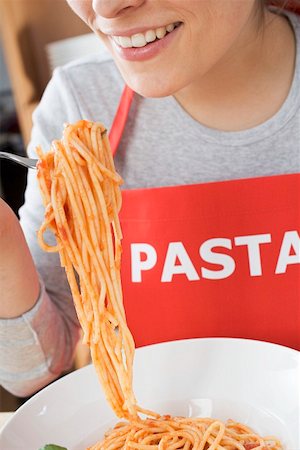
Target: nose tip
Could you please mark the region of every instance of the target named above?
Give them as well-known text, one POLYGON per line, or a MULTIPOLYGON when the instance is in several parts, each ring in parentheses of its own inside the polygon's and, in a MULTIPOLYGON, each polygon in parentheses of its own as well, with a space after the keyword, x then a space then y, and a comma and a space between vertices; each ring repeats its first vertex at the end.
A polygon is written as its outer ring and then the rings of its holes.
POLYGON ((145 0, 93 0, 93 9, 97 15, 110 19, 118 16, 127 10, 131 9, 135 9, 141 5, 145 0))

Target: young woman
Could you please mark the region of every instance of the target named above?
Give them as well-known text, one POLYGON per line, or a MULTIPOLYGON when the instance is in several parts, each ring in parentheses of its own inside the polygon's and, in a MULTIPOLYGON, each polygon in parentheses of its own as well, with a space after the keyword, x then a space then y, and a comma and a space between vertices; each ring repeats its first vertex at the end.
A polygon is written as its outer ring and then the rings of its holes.
MULTIPOLYGON (((120 127, 114 127, 113 146, 120 140, 115 158, 117 169, 125 180, 122 211, 123 243, 123 287, 128 320, 137 345, 173 339, 203 336, 229 336, 267 340, 300 349, 299 214, 300 61, 299 56, 300 24, 297 15, 283 8, 281 1, 275 9, 261 0, 184 0, 69 0, 70 6, 99 36, 111 55, 82 59, 56 70, 36 112, 29 153, 33 155, 36 144, 48 149, 53 139, 61 136, 63 123, 86 119, 103 122, 110 130, 125 85, 122 108, 129 111, 122 137, 120 127), (135 92, 131 105, 131 89, 135 92)), ((43 211, 35 173, 30 172, 25 205, 21 211, 21 223, 30 251, 18 223, 7 206, 1 203, 0 240, 0 382, 5 388, 18 395, 30 394, 52 380, 71 365, 78 334, 78 324, 63 271, 56 254, 44 254, 37 246, 36 232, 42 221, 43 211)))

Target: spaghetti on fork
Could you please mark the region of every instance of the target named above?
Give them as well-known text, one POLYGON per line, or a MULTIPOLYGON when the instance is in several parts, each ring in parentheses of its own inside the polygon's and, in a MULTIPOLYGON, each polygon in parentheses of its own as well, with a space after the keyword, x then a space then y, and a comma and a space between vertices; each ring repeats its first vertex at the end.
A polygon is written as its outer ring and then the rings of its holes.
POLYGON ((46 252, 59 252, 61 263, 66 271, 79 321, 83 330, 84 342, 89 345, 93 362, 108 401, 117 416, 126 420, 107 433, 102 441, 94 445, 90 450, 112 450, 123 449, 156 450, 194 449, 201 450, 283 450, 281 443, 274 437, 262 438, 244 425, 230 420, 225 423, 219 420, 208 418, 191 418, 163 416, 138 406, 134 394, 132 384, 133 375, 132 370, 135 346, 133 338, 127 325, 123 302, 121 279, 121 244, 122 234, 118 215, 121 207, 121 196, 120 187, 122 180, 115 169, 106 131, 102 124, 82 120, 73 125, 66 125, 62 139, 53 142, 51 150, 46 154, 38 147, 38 178, 45 209, 45 218, 38 233, 39 244, 46 252), (56 245, 51 246, 44 240, 44 234, 49 228, 56 237, 56 245))

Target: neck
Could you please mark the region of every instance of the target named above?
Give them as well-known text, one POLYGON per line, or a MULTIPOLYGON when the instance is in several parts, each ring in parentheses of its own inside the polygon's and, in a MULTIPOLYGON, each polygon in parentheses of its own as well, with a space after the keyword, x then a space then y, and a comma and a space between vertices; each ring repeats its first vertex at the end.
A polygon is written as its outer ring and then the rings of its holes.
POLYGON ((293 31, 286 18, 267 11, 264 23, 261 30, 257 31, 257 24, 252 24, 246 29, 235 44, 218 63, 205 74, 175 94, 176 99, 186 111, 195 119, 208 127, 226 131, 238 131, 256 126, 270 118, 277 112, 287 96, 293 79, 295 55, 295 40, 293 31))

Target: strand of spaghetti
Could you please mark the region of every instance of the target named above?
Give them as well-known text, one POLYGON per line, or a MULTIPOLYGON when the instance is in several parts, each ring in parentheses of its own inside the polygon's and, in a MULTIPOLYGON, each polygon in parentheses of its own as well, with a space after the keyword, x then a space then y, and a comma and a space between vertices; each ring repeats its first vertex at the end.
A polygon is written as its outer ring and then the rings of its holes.
POLYGON ((263 440, 267 441, 271 441, 275 443, 276 445, 280 446, 281 444, 281 443, 278 438, 277 438, 273 436, 267 436, 263 438, 265 439, 263 440))
MULTIPOLYGON (((119 286, 121 291, 120 269, 121 261, 121 245, 122 233, 118 213, 120 209, 121 205, 120 200, 118 203, 118 198, 117 194, 121 190, 114 188, 111 196, 112 218, 113 227, 113 231, 115 238, 115 264, 118 281, 119 286)), ((111 153, 107 147, 105 147, 105 155, 108 155, 106 162, 110 167, 112 171, 113 165, 111 153)), ((124 313, 125 316, 125 310, 124 313)))
MULTIPOLYGON (((44 205, 46 205, 50 203, 50 190, 47 185, 44 176, 42 176, 41 169, 44 173, 44 169, 41 168, 41 163, 40 165, 39 172, 38 172, 40 176, 39 176, 39 180, 40 186, 42 193, 42 197, 44 205)), ((39 157, 41 158, 41 153, 39 153, 39 157)), ((43 157, 43 161, 45 160, 43 157)), ((40 160, 41 162, 41 159, 40 160)))
POLYGON ((42 192, 44 204, 48 204, 50 201, 50 196, 51 178, 54 162, 54 155, 50 153, 46 156, 44 155, 42 150, 40 146, 36 147, 36 152, 39 158, 39 161, 37 167, 39 169, 38 174, 38 179, 42 192), (49 166, 51 161, 51 167, 49 166))
MULTIPOLYGON (((56 151, 57 158, 59 158, 62 172, 62 174, 61 178, 64 177, 64 183, 66 183, 65 176, 66 170, 68 174, 71 170, 70 163, 67 157, 64 153, 64 149, 60 142, 54 140, 53 144, 54 148, 56 151)), ((82 241, 79 229, 75 225, 75 234, 78 246, 82 246, 82 241)), ((83 201, 81 196, 77 197, 78 206, 80 209, 81 215, 84 216, 84 212, 83 201)), ((73 184, 73 186, 77 186, 74 180, 72 180, 73 184)), ((73 215, 73 221, 75 220, 76 223, 76 213, 74 217, 73 215)), ((72 206, 71 204, 69 210, 73 212, 72 206)))
MULTIPOLYGON (((111 377, 114 382, 114 384, 118 390, 119 394, 120 394, 119 396, 118 407, 121 412, 122 412, 123 407, 124 403, 124 392, 121 392, 120 388, 119 390, 118 387, 118 379, 115 380, 115 373, 111 365, 110 364, 111 372, 111 377)), ((129 414, 125 413, 127 416, 128 418, 128 415, 129 414)), ((123 414, 124 416, 124 413, 123 414)))
MULTIPOLYGON (((82 183, 87 194, 90 212, 87 214, 86 221, 88 222, 91 236, 94 245, 99 245, 100 241, 100 221, 97 221, 96 219, 98 212, 96 203, 92 192, 88 190, 88 183, 86 177, 82 168, 79 168, 79 175, 82 183)), ((83 241, 82 245, 87 264, 90 269, 90 263, 89 259, 90 259, 85 242, 83 241)))
POLYGON ((170 432, 172 434, 173 430, 166 422, 163 426, 159 425, 156 427, 148 425, 148 427, 144 427, 135 433, 135 438, 139 440, 141 438, 143 443, 147 443, 149 440, 153 439, 154 433, 156 437, 163 437, 166 430, 170 432), (153 434, 148 434, 148 433, 152 433, 153 434))
MULTIPOLYGON (((113 171, 114 169, 114 164, 113 157, 112 153, 110 149, 110 145, 107 133, 106 132, 103 136, 103 145, 105 149, 105 155, 107 156, 109 168, 113 171)), ((118 211, 120 210, 122 201, 121 191, 119 190, 120 189, 116 190, 117 197, 119 201, 117 203, 118 207, 118 211)))
MULTIPOLYGON (((88 320, 89 326, 88 334, 83 336, 83 343, 88 344, 88 343, 92 337, 91 334, 91 330, 92 326, 91 325, 93 318, 93 311, 91 307, 91 305, 89 301, 87 301, 88 297, 88 293, 86 289, 86 286, 84 284, 80 286, 81 292, 80 299, 79 297, 80 304, 84 311, 87 322, 88 320)), ((77 284, 76 282, 76 287, 78 288, 77 284)))
MULTIPOLYGON (((135 404, 135 401, 130 380, 127 379, 126 374, 126 370, 123 363, 122 358, 122 354, 120 360, 117 355, 116 352, 110 353, 111 361, 115 369, 118 374, 118 378, 122 389, 123 395, 123 405, 125 405, 124 409, 128 409, 129 413, 133 417, 137 414, 134 407, 131 406, 135 404)), ((108 352, 110 348, 114 348, 109 340, 108 334, 105 332, 107 331, 104 326, 103 334, 103 338, 104 344, 108 352)))
MULTIPOLYGON (((103 185, 103 189, 105 201, 107 205, 107 207, 108 215, 111 221, 113 221, 112 208, 112 204, 111 202, 116 188, 118 188, 118 185, 113 184, 108 181, 110 180, 105 177, 104 176, 103 185)), ((97 152, 99 155, 99 159, 103 165, 107 167, 111 170, 112 170, 107 164, 107 156, 103 149, 101 138, 102 138, 100 132, 96 133, 96 140, 94 143, 95 146, 96 144, 97 152)), ((118 210, 117 213, 119 212, 118 210)))
POLYGON ((143 414, 148 417, 152 417, 157 419, 161 417, 160 414, 156 413, 153 411, 143 408, 138 405, 137 406, 137 411, 141 413, 142 414, 143 414))
POLYGON ((66 257, 65 260, 65 267, 68 280, 71 290, 74 301, 76 312, 78 316, 79 322, 83 330, 84 334, 88 334, 90 326, 89 325, 90 320, 87 316, 80 299, 80 294, 78 289, 76 280, 73 268, 68 257, 66 257))
MULTIPOLYGON (((101 187, 97 179, 93 177, 92 172, 90 172, 90 173, 92 177, 92 181, 96 188, 96 192, 98 193, 98 198, 100 203, 101 211, 104 212, 106 208, 105 205, 104 197, 103 196, 101 187)), ((103 217, 106 227, 106 242, 109 246, 109 249, 111 253, 113 251, 110 237, 110 225, 107 219, 107 215, 103 213, 103 217)), ((80 196, 81 194, 84 198, 84 205, 87 201, 85 192, 81 188, 80 192, 80 196)), ((113 307, 117 310, 119 310, 120 306, 120 302, 118 303, 114 303, 113 307)), ((82 223, 80 224, 80 228, 84 233, 84 227, 82 223)), ((92 257, 94 253, 92 250, 92 246, 90 246, 91 252, 90 250, 90 254, 92 257)), ((122 308, 120 312, 122 312, 123 317, 125 316, 124 309, 122 308)), ((77 183, 76 182, 74 177, 72 180, 73 184, 77 183)), ((101 257, 101 255, 96 250, 96 254, 101 257)), ((106 282, 109 282, 111 280, 106 279, 106 282)), ((98 250, 97 246, 96 249, 98 250)), ((71 178, 71 173, 70 176, 71 178)))
MULTIPOLYGON (((89 131, 90 130, 86 127, 83 128, 84 132, 85 140, 87 148, 91 148, 91 137, 89 131)), ((99 129, 99 131, 101 135, 101 131, 99 129)))
MULTIPOLYGON (((91 228, 91 224, 95 228, 95 232, 97 237, 98 242, 100 237, 100 228, 99 224, 96 219, 97 215, 97 210, 95 202, 92 191, 90 187, 90 183, 88 181, 85 167, 81 166, 77 168, 76 165, 68 153, 66 155, 69 160, 71 168, 74 174, 76 180, 78 176, 78 184, 80 188, 80 193, 84 194, 83 204, 86 208, 87 225, 91 228)), ((95 240, 95 236, 91 236, 94 238, 94 242, 95 240)))
POLYGON ((122 413, 122 398, 121 391, 119 387, 119 383, 116 375, 111 368, 109 357, 106 352, 100 351, 105 347, 100 345, 91 344, 90 348, 91 352, 91 356, 96 368, 96 370, 100 380, 106 388, 105 391, 105 395, 108 401, 118 416, 122 413))
MULTIPOLYGON (((76 161, 74 159, 74 152, 71 151, 70 147, 66 142, 64 147, 61 143, 54 143, 59 149, 60 153, 60 157, 64 168, 68 173, 71 182, 75 187, 76 185, 79 193, 78 200, 80 207, 82 216, 87 216, 91 215, 90 206, 87 196, 87 192, 84 188, 82 181, 80 177, 80 171, 81 167, 77 167, 76 161)), ((88 226, 88 222, 87 219, 85 225, 88 226)))
MULTIPOLYGON (((67 252, 73 265, 75 265, 77 271, 84 280, 90 292, 93 307, 94 311, 94 318, 97 326, 101 326, 98 322, 97 310, 97 301, 91 287, 87 274, 85 273, 83 263, 72 236, 67 222, 65 216, 63 206, 59 202, 59 198, 56 198, 55 191, 57 180, 55 176, 52 181, 51 194, 51 201, 52 203, 56 221, 58 234, 62 242, 65 242, 67 252)), ((77 217, 80 216, 76 198, 73 191, 71 182, 67 182, 66 186, 68 194, 72 207, 77 213, 77 217)), ((65 171, 65 179, 68 180, 67 174, 65 171)), ((93 329, 93 333, 96 331, 93 329)))
POLYGON ((70 140, 70 142, 77 150, 81 156, 85 157, 85 158, 90 164, 94 164, 96 166, 100 169, 100 173, 104 174, 110 178, 112 178, 115 182, 120 183, 122 178, 118 175, 113 173, 97 160, 92 153, 89 153, 89 151, 84 144, 80 141, 78 137, 72 133, 70 140))
MULTIPOLYGON (((104 198, 107 206, 108 211, 111 205, 109 203, 113 197, 112 193, 114 190, 114 186, 110 185, 112 184, 107 182, 109 181, 105 179, 103 183, 104 187, 108 189, 108 192, 105 192, 105 190, 103 190, 104 194, 104 198)), ((93 142, 92 140, 94 153, 98 152, 98 155, 100 152, 100 148, 99 141, 97 140, 97 136, 96 132, 93 140, 93 142)), ((96 193, 98 192, 96 180, 92 179, 92 186, 93 186, 96 193)), ((114 225, 119 223, 119 219, 117 214, 116 216, 114 216, 112 221, 114 225)), ((113 267, 115 266, 113 265, 112 265, 112 261, 110 262, 112 266, 113 267)), ((116 240, 116 236, 114 236, 115 238, 116 240)), ((110 253, 113 254, 113 252, 110 253)), ((120 225, 119 228, 120 230, 120 225)))
MULTIPOLYGON (((115 363, 117 362, 113 361, 114 364, 117 364, 115 363)), ((125 389, 128 390, 128 387, 125 389)), ((122 377, 120 377, 121 379, 122 381, 122 377)), ((120 371, 120 368, 119 369, 120 371)), ((121 383, 122 383, 122 382, 121 381, 121 383)))
MULTIPOLYGON (((116 277, 115 271, 113 270, 115 266, 115 261, 110 261, 110 267, 111 267, 113 271, 111 274, 112 279, 114 280, 115 279, 118 281, 116 277)), ((96 153, 96 149, 95 148, 97 144, 96 137, 95 133, 92 141, 93 145, 93 149, 94 153, 96 153)), ((119 362, 121 361, 121 357, 122 357, 121 353, 121 349, 118 349, 118 353, 116 348, 115 351, 116 353, 117 351, 118 355, 119 362)), ((108 350, 111 345, 111 343, 110 342, 106 342, 106 343, 108 350)), ((97 181, 98 180, 94 180, 93 186, 96 185, 97 181)), ((109 251, 109 255, 111 255, 114 253, 111 251, 109 251)), ((120 347, 122 342, 120 339, 120 347)), ((129 387, 127 387, 127 390, 131 388, 129 387)), ((100 192, 100 191, 96 189, 96 191, 100 192)), ((114 286, 117 284, 113 283, 114 286)), ((127 355, 127 359, 128 361, 128 357, 127 355)), ((130 368, 130 363, 129 366, 130 368)))
MULTIPOLYGON (((64 171, 64 175, 66 182, 66 187, 72 210, 74 210, 78 223, 82 235, 86 226, 84 216, 84 211, 87 206, 87 199, 83 188, 76 183, 76 179, 73 175, 72 168, 68 163, 66 156, 60 151, 60 157, 64 171), (83 199, 84 208, 80 211, 79 203, 79 198, 83 199), (81 195, 76 195, 74 189, 76 185, 79 190, 81 195)), ((90 282, 87 275, 84 270, 84 265, 72 236, 70 234, 67 222, 64 217, 61 224, 58 216, 57 220, 58 227, 58 232, 61 233, 61 239, 66 240, 69 244, 69 251, 71 251, 71 261, 75 263, 88 289, 90 290, 92 303, 97 331, 101 325, 98 323, 97 306, 97 299, 92 290, 90 282), (67 235, 67 239, 65 239, 65 232, 67 235)), ((63 209, 60 205, 59 210, 61 215, 65 215, 63 209)), ((83 235, 85 244, 87 244, 87 237, 83 235)), ((62 150, 60 146, 56 146, 58 150, 62 150)), ((51 202, 54 204, 55 199, 51 202)), ((93 331, 95 334, 95 329, 93 331)))
MULTIPOLYGON (((85 133, 86 127, 82 127, 84 128, 77 128, 77 129, 73 131, 78 134, 77 135, 78 137, 87 148, 91 148, 90 135, 87 129, 87 134, 85 133)), ((77 151, 72 153, 74 153, 74 158, 76 161, 81 159, 84 163, 83 165, 86 165, 86 160, 82 156, 81 157, 77 151)))
MULTIPOLYGON (((117 275, 117 268, 115 265, 115 255, 118 255, 120 247, 120 240, 118 236, 114 234, 114 250, 115 254, 113 252, 113 245, 111 241, 109 246, 103 244, 108 253, 107 258, 107 263, 112 271, 113 269, 112 276, 113 286, 115 289, 116 303, 113 303, 113 307, 118 310, 120 315, 122 315, 124 323, 125 321, 125 313, 123 305, 120 279, 117 275), (109 254, 111 256, 109 259, 109 254)), ((101 193, 98 183, 98 179, 93 179, 96 191, 97 201, 99 202, 100 208, 103 207, 104 201, 105 203, 104 197, 101 193)), ((103 233, 103 237, 111 234, 111 226, 108 218, 103 220, 103 228, 105 229, 105 233, 103 233)), ((115 230, 115 224, 113 221, 112 225, 115 230)))
MULTIPOLYGON (((116 285, 115 283, 116 279, 114 264, 114 253, 113 244, 111 236, 111 231, 110 222, 107 214, 103 214, 103 218, 105 229, 106 241, 108 253, 108 261, 112 284, 113 289, 115 289, 116 285)), ((101 190, 97 179, 94 175, 92 171, 90 171, 91 180, 95 187, 95 192, 96 190, 100 206, 102 211, 104 211, 106 205, 102 189, 101 190)), ((123 308, 120 308, 120 301, 113 306, 118 310, 119 310, 125 320, 125 313, 123 308)), ((117 296, 117 291, 116 294, 117 296)))
POLYGON ((50 203, 50 191, 51 185, 48 183, 46 183, 45 169, 49 169, 47 162, 47 159, 44 155, 41 148, 37 146, 37 153, 40 159, 38 165, 39 170, 38 174, 38 178, 42 195, 43 203, 45 207, 45 218, 38 232, 38 239, 44 251, 51 252, 57 252, 60 248, 59 244, 55 245, 50 245, 45 242, 43 235, 47 228, 51 228, 53 232, 56 228, 52 225, 52 221, 54 217, 54 214, 52 206, 50 203))
POLYGON ((94 244, 97 242, 99 244, 101 238, 100 227, 100 223, 96 219, 99 215, 99 210, 95 198, 95 191, 90 188, 90 184, 88 178, 87 180, 87 175, 83 169, 84 168, 79 168, 79 173, 81 181, 86 193, 90 211, 89 210, 90 217, 88 214, 88 220, 89 226, 92 232, 91 237, 94 244))
MULTIPOLYGON (((87 249, 85 241, 83 240, 80 228, 78 225, 76 215, 73 219, 77 244, 77 248, 81 249, 83 261, 84 261, 84 268, 85 266, 87 272, 91 274, 91 283, 95 286, 93 282, 93 273, 91 270, 91 265, 90 256, 87 249)), ((84 208, 82 204, 82 209, 81 207, 83 218, 84 216, 84 218, 86 226, 88 222, 88 218, 84 211, 84 208)), ((81 174, 81 172, 82 168, 80 166, 79 170, 79 174, 81 174)))
POLYGON ((198 450, 203 450, 206 442, 210 442, 210 450, 215 450, 219 447, 218 446, 225 434, 225 426, 222 422, 216 421, 209 426, 205 433, 203 437, 203 441, 200 446, 198 450), (213 436, 213 432, 216 427, 220 428, 219 429, 218 434, 213 437, 210 440, 210 435, 213 436))
POLYGON ((44 251, 49 252, 57 252, 60 250, 60 246, 59 244, 55 245, 50 245, 45 242, 44 238, 44 234, 47 229, 48 227, 49 229, 49 222, 45 220, 42 224, 40 228, 37 233, 38 240, 41 247, 44 251))
POLYGON ((183 447, 183 450, 189 450, 190 445, 188 441, 187 440, 183 447))
MULTIPOLYGON (((228 448, 226 447, 232 448, 236 450, 245 450, 245 447, 241 443, 236 440, 231 439, 226 437, 225 436, 222 440, 222 446, 226 448, 228 448)), ((219 446, 219 448, 222 448, 222 447, 219 446)))
MULTIPOLYGON (((97 131, 98 129, 100 133, 99 127, 94 123, 91 128, 90 133, 90 143, 91 145, 87 147, 93 149, 93 153, 97 160, 101 162, 103 164, 103 162, 101 161, 99 149, 97 139, 97 131)), ((104 165, 106 168, 107 166, 104 163, 104 165)))
POLYGON ((198 449, 200 444, 200 438, 199 433, 197 430, 193 429, 188 429, 184 428, 186 429, 180 429, 168 434, 166 437, 167 438, 170 436, 174 436, 178 438, 179 437, 183 437, 190 442, 191 442, 194 447, 198 449))
MULTIPOLYGON (((129 353, 127 350, 127 345, 125 348, 126 356, 131 362, 132 348, 134 352, 134 343, 125 321, 125 313, 121 296, 120 277, 116 277, 115 269, 111 274, 111 278, 113 282, 112 287, 118 289, 115 293, 117 297, 115 303, 114 296, 110 298, 113 304, 113 307, 116 311, 120 311, 117 315, 119 319, 122 330, 126 330, 126 336, 124 336, 129 346, 129 353), (119 314, 121 315, 122 319, 119 318, 119 314), (118 283, 114 283, 115 280, 118 283)), ((103 208, 104 200, 100 188, 98 190, 99 200, 103 208)), ((111 232, 110 223, 106 223, 106 231, 109 237, 111 232)), ((114 270, 114 261, 109 262, 114 270)), ((94 178, 94 182, 96 186, 98 182, 94 178)), ((118 242, 116 248, 120 248, 118 242)))
MULTIPOLYGON (((115 399, 119 399, 115 407, 118 412, 119 415, 122 414, 122 408, 124 401, 120 386, 119 385, 119 381, 115 371, 114 371, 110 361, 108 362, 105 360, 109 359, 109 355, 105 352, 101 354, 101 358, 104 357, 104 362, 106 362, 106 369, 104 372, 104 374, 99 372, 101 376, 101 377, 106 376, 106 371, 107 371, 110 378, 110 388, 113 394, 112 402, 114 405, 115 399)), ((97 357, 97 355, 96 351, 101 349, 101 346, 98 347, 94 346, 93 350, 95 350, 94 354, 92 351, 92 356, 95 360, 95 354, 97 357)), ((102 346, 103 350, 105 348, 103 344, 102 346)), ((102 362, 102 359, 100 359, 100 362, 102 362)), ((99 365, 98 363, 99 371, 100 369, 99 365)))
POLYGON ((100 162, 105 165, 112 171, 114 171, 114 169, 112 166, 108 166, 105 162, 106 156, 103 147, 103 137, 100 129, 95 126, 96 131, 97 151, 97 155, 100 162))
MULTIPOLYGON (((58 189, 57 188, 58 180, 58 176, 54 174, 51 189, 51 200, 53 207, 57 230, 57 233, 59 237, 61 242, 65 242, 65 246, 68 253, 72 262, 75 266, 76 270, 79 270, 81 260, 80 256, 77 251, 77 247, 72 235, 69 225, 69 223, 66 219, 65 211, 63 203, 58 189)), ((73 206, 71 202, 71 207, 73 206)))
MULTIPOLYGON (((178 438, 181 438, 180 441, 183 446, 187 440, 194 448, 198 448, 200 442, 200 438, 199 433, 195 430, 177 430, 172 432, 162 433, 154 433, 146 438, 147 440, 143 439, 139 440, 136 432, 133 436, 134 440, 129 441, 129 447, 138 448, 138 449, 145 448, 149 448, 153 449, 155 444, 148 444, 145 442, 149 441, 154 443, 159 442, 158 448, 166 448, 165 445, 167 441, 172 441, 177 443, 173 444, 174 448, 178 448, 178 438)), ((171 448, 169 445, 167 448, 171 448)))
MULTIPOLYGON (((105 224, 102 215, 99 214, 99 218, 100 230, 101 234, 100 235, 100 242, 99 249, 101 250, 103 257, 104 263, 105 261, 106 267, 108 264, 108 250, 106 245, 105 236, 105 231, 104 233, 105 228, 105 224)), ((96 203, 98 212, 99 211, 101 211, 101 205, 95 188, 93 185, 93 190, 96 203)), ((97 179, 97 187, 98 191, 101 187, 98 184, 99 184, 99 180, 97 179)))
MULTIPOLYGON (((75 280, 74 273, 72 266, 72 265, 68 264, 68 257, 66 257, 65 253, 62 249, 61 252, 61 261, 64 266, 65 266, 68 279, 72 292, 75 301, 77 298, 78 299, 79 295, 76 282, 75 280)), ((80 302, 77 300, 76 303, 76 307, 79 320, 83 329, 86 330, 87 328, 87 324, 85 318, 80 302)))
MULTIPOLYGON (((61 217, 58 210, 62 208, 56 207, 57 211, 55 215, 58 226, 57 232, 58 238, 61 242, 66 241, 70 241, 71 245, 65 247, 65 251, 62 255, 61 260, 62 262, 66 262, 66 258, 71 261, 72 266, 74 266, 76 271, 79 272, 78 263, 80 267, 79 257, 75 261, 76 256, 76 252, 72 247, 72 237, 67 223, 65 223, 64 218, 61 217)), ((59 199, 55 199, 55 191, 52 197, 52 201, 54 205, 58 205, 59 199)), ((53 192, 55 189, 55 181, 53 184, 53 192)), ((72 295, 74 292, 72 290, 72 295)))
POLYGON ((264 446, 264 440, 247 427, 242 424, 238 423, 232 423, 232 429, 229 423, 228 432, 227 430, 228 435, 235 439, 240 439, 256 441, 260 446, 264 446))
MULTIPOLYGON (((115 348, 115 353, 113 363, 116 369, 122 372, 124 369, 124 364, 122 351, 121 346, 113 345, 113 348, 115 348)), ((124 404, 127 405, 128 401, 125 403, 127 398, 128 398, 130 403, 131 403, 135 402, 134 395, 133 397, 132 389, 129 377, 124 377, 129 380, 129 382, 122 383, 122 391, 123 389, 124 395, 124 404)), ((105 343, 107 348, 108 350, 109 348, 109 344, 108 339, 105 343)), ((122 382, 121 373, 119 377, 121 381, 122 382)), ((121 341, 120 337, 116 337, 121 341)), ((136 413, 134 410, 134 415, 136 415, 136 413)), ((104 340, 105 338, 107 336, 104 336, 104 340)), ((129 409, 129 407, 125 409, 129 409)))
MULTIPOLYGON (((103 181, 97 180, 97 184, 91 183, 91 188, 93 192, 96 199, 99 210, 101 212, 101 205, 97 197, 98 187, 98 182, 100 182, 102 187, 103 195, 104 197, 109 218, 110 220, 109 207, 109 200, 110 202, 109 193, 109 188, 111 188, 112 183, 104 177, 103 181)), ((103 155, 101 155, 101 149, 98 142, 97 137, 97 133, 96 131, 94 138, 91 138, 91 149, 94 154, 99 160, 102 164, 104 160, 103 155)), ((108 250, 106 247, 105 240, 103 236, 103 243, 102 247, 104 254, 104 259, 107 265, 109 256, 108 254, 108 250)), ((95 125, 91 128, 91 134, 94 130, 95 133, 95 125)), ((96 172, 94 177, 98 178, 96 172)), ((102 226, 105 226, 102 219, 102 226)), ((99 129, 100 137, 101 139, 101 133, 99 129)))

